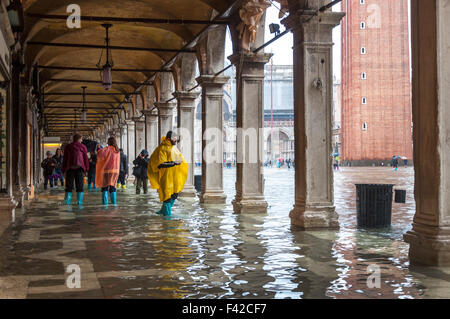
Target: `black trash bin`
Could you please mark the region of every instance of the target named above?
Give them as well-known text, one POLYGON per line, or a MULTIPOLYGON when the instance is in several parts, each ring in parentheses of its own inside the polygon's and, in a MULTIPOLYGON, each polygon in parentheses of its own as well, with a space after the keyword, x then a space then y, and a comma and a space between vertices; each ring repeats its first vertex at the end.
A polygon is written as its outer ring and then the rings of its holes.
POLYGON ((202 175, 195 175, 194 178, 194 184, 196 185, 194 185, 197 192, 200 192, 201 191, 202 183, 202 175))
POLYGON ((399 189, 395 190, 395 203, 406 203, 406 190, 402 190, 399 189))
POLYGON ((358 227, 365 228, 381 228, 391 226, 393 192, 393 185, 389 184, 356 184, 357 196, 357 221, 358 227))

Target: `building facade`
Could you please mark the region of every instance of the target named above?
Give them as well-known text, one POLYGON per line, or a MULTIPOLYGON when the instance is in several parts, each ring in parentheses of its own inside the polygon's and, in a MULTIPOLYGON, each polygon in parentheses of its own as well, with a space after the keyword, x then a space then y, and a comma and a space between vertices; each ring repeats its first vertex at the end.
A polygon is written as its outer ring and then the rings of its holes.
POLYGON ((388 161, 394 156, 404 156, 411 160, 413 151, 412 130, 411 84, 408 9, 408 0, 387 1, 383 0, 344 0, 342 6, 343 10, 346 14, 342 22, 342 90, 341 157, 345 164, 349 163, 353 165, 370 165, 388 161))

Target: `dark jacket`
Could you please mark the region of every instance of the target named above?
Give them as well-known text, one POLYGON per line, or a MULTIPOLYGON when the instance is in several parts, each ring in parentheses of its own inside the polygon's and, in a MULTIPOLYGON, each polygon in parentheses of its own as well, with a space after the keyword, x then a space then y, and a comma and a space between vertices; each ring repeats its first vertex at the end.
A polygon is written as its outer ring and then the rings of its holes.
POLYGON ((135 166, 133 169, 133 175, 137 177, 138 178, 147 178, 147 167, 149 162, 149 158, 148 157, 144 158, 141 158, 139 155, 133 162, 133 163, 135 166))
POLYGON ((126 155, 122 152, 121 151, 120 158, 120 173, 126 173, 124 174, 128 175, 128 160, 126 155))
POLYGON ((89 159, 87 154, 87 150, 86 146, 79 142, 75 142, 66 146, 64 151, 64 155, 62 168, 62 172, 65 173, 71 169, 75 169, 80 166, 84 172, 88 172, 89 168, 89 159))
POLYGON ((95 154, 90 156, 92 157, 89 160, 89 172, 94 172, 96 171, 97 155, 95 154))
POLYGON ((57 162, 57 166, 56 169, 60 170, 62 168, 63 156, 62 154, 59 158, 55 155, 54 154, 53 159, 57 162))
POLYGON ((53 158, 46 158, 41 164, 42 169, 43 167, 44 172, 44 176, 48 176, 53 175, 54 170, 57 166, 57 163, 55 159, 53 158))

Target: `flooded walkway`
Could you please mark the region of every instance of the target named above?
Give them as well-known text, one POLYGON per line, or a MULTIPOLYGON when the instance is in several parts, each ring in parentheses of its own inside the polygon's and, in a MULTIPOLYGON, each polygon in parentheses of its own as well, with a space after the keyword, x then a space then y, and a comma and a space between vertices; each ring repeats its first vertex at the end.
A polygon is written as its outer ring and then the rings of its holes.
POLYGON ((155 214, 160 205, 155 192, 145 195, 134 195, 134 188, 118 192, 118 206, 104 207, 101 203, 101 192, 85 192, 85 206, 63 206, 63 188, 38 194, 38 199, 28 204, 20 218, 3 232, 0 238, 0 298, 423 298, 450 297, 450 269, 409 267, 408 258, 408 245, 403 242, 402 235, 410 229, 414 212, 413 189, 413 169, 409 168, 395 172, 388 168, 346 168, 335 174, 335 197, 341 227, 339 231, 325 231, 307 232, 291 229, 288 215, 294 203, 294 171, 266 169, 266 194, 270 207, 267 215, 238 215, 232 212, 231 201, 234 197, 235 170, 224 170, 224 182, 228 196, 227 205, 201 205, 193 199, 182 199, 175 204, 172 218, 165 218, 155 214), (392 183, 407 191, 407 205, 394 204, 392 228, 376 231, 356 230, 355 183, 392 183), (367 279, 373 267, 380 269, 381 288, 368 288, 367 279), (80 271, 80 288, 67 288, 66 280, 78 266, 80 271))

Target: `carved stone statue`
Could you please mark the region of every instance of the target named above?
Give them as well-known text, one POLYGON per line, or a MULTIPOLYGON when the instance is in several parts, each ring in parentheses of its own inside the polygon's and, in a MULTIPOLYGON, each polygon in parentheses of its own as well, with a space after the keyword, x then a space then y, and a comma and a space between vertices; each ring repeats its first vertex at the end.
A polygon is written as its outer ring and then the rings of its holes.
POLYGON ((259 22, 266 9, 271 5, 269 1, 265 0, 247 0, 243 5, 239 12, 240 17, 242 21, 238 26, 239 36, 241 40, 241 48, 248 52, 250 51, 250 44, 255 42, 257 33, 258 25, 259 22))

